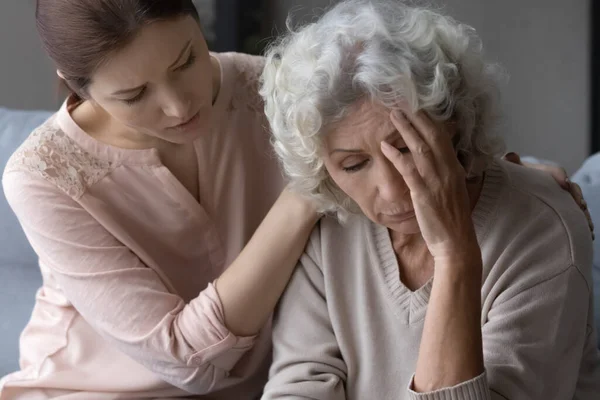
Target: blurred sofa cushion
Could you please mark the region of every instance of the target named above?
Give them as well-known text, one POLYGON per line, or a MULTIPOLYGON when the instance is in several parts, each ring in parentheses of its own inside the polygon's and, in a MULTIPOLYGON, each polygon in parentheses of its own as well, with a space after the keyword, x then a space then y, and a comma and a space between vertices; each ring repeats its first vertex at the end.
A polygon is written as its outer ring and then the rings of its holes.
MULTIPOLYGON (((21 111, 13 111, 0 108, 0 177, 2 174, 5 166, 8 159, 16 149, 35 128, 43 123, 51 114, 47 112, 21 111)), ((36 258, 29 245, 5 199, 3 192, 0 201, 0 245, 2 249, 0 253, 0 263, 10 262, 27 263, 35 262, 36 258)))
POLYGON ((596 239, 593 244, 594 248, 593 275, 595 301, 594 305, 595 309, 595 319, 596 331, 598 335, 598 344, 600 348, 600 233, 597 228, 600 227, 600 152, 587 159, 579 170, 573 175, 572 180, 581 186, 585 200, 587 202, 589 211, 596 229, 596 239))
MULTIPOLYGON (((35 293, 41 285, 41 278, 37 263, 37 258, 30 246, 17 220, 5 199, 4 194, 0 189, 0 301, 3 305, 0 309, 0 377, 18 369, 18 340, 20 333, 28 320, 35 300, 35 293)), ((43 123, 52 114, 44 111, 17 111, 0 108, 0 177, 8 159, 16 149, 35 128, 43 123)))

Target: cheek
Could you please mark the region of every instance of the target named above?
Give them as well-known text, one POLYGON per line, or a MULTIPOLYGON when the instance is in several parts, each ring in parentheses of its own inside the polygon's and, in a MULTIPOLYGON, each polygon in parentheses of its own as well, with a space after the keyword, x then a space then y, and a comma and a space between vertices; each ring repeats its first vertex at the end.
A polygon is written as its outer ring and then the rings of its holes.
POLYGON ((105 108, 113 117, 125 125, 135 128, 146 129, 153 127, 161 126, 159 123, 161 113, 152 105, 148 103, 143 103, 137 105, 129 106, 126 104, 120 105, 112 105, 109 107, 105 108))
POLYGON ((365 171, 361 171, 354 173, 348 173, 344 171, 336 171, 332 174, 330 171, 330 175, 338 187, 359 206, 363 213, 368 216, 373 213, 373 208, 376 191, 370 180, 368 179, 368 175, 365 171))
POLYGON ((204 104, 212 104, 213 90, 213 73, 212 64, 208 56, 204 59, 198 58, 194 65, 182 74, 179 83, 181 85, 181 89, 192 95, 194 101, 204 104))

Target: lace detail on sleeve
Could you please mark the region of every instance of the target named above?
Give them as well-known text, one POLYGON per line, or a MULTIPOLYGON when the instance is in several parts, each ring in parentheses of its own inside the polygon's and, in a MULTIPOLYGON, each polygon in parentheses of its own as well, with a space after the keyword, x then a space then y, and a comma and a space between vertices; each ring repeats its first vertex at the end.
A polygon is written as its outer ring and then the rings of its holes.
POLYGON ((97 159, 83 149, 57 126, 53 118, 33 132, 11 157, 6 167, 5 172, 20 170, 38 174, 76 200, 82 196, 85 190, 100 180, 115 168, 114 162, 97 159))
POLYGON ((264 65, 264 61, 263 57, 243 54, 236 54, 235 59, 235 67, 236 71, 235 84, 230 109, 248 108, 257 113, 264 113, 264 104, 262 99, 258 92, 260 84, 260 78, 264 65))

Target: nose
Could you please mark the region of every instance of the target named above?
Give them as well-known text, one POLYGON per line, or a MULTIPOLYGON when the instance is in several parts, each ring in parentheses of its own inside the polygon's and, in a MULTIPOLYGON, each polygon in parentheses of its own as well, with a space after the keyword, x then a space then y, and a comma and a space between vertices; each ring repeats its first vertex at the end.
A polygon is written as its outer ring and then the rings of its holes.
POLYGON ((191 102, 188 98, 183 91, 178 90, 174 89, 170 89, 163 92, 163 103, 162 108, 165 115, 169 117, 177 118, 181 122, 186 122, 182 120, 190 117, 191 102))
POLYGON ((404 198, 409 192, 408 187, 401 175, 391 163, 386 159, 382 164, 378 174, 377 183, 378 192, 381 199, 389 203, 401 203, 404 198))

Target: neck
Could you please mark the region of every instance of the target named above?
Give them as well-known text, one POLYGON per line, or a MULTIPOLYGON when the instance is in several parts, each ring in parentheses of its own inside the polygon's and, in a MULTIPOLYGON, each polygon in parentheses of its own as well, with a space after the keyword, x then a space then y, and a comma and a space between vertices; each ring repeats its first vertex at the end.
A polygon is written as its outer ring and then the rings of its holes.
POLYGON ((76 115, 85 117, 90 123, 87 127, 81 126, 86 132, 96 139, 108 144, 119 148, 136 150, 154 148, 158 149, 167 146, 167 141, 149 135, 143 134, 123 124, 115 119, 102 108, 89 101, 85 101, 71 114, 75 120, 76 115))

